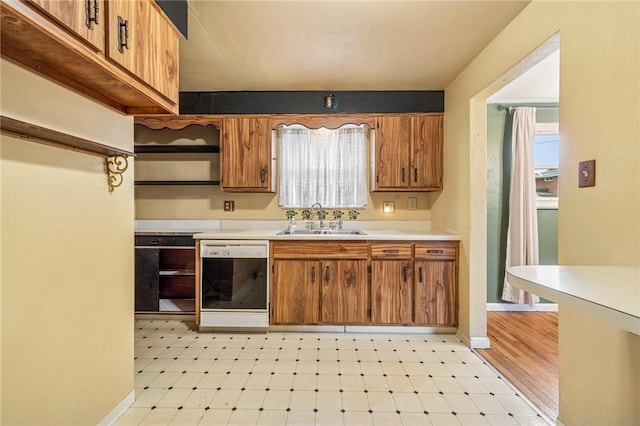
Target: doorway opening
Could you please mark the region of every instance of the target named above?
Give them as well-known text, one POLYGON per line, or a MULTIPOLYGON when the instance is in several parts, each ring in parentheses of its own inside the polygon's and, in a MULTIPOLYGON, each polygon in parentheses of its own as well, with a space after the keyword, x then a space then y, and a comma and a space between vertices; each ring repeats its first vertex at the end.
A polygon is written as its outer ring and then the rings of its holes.
POLYGON ((535 107, 536 134, 533 142, 534 158, 534 170, 532 178, 536 184, 536 199, 537 239, 539 264, 558 264, 557 236, 558 198, 557 183, 558 179, 560 134, 559 129, 559 36, 555 36, 546 43, 555 43, 555 49, 544 46, 521 62, 518 67, 528 69, 505 86, 487 98, 487 330, 491 348, 476 351, 512 383, 551 420, 555 421, 558 414, 558 329, 557 306, 543 299, 533 305, 506 302, 503 298, 511 181, 513 124, 515 109, 519 107, 535 107))

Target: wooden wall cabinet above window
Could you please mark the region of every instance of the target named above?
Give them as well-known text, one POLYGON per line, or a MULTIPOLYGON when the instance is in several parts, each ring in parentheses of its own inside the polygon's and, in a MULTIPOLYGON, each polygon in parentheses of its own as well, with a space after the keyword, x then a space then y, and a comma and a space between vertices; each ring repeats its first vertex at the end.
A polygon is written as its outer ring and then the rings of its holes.
POLYGON ((33 1, 3 0, 1 4, 1 55, 120 112, 133 115, 160 114, 178 114, 178 53, 179 33, 153 0, 126 1, 122 0, 37 0, 33 1))
POLYGON ((442 114, 423 114, 417 115, 380 116, 376 118, 375 141, 372 150, 372 191, 437 191, 442 189, 443 159, 443 145, 442 114))

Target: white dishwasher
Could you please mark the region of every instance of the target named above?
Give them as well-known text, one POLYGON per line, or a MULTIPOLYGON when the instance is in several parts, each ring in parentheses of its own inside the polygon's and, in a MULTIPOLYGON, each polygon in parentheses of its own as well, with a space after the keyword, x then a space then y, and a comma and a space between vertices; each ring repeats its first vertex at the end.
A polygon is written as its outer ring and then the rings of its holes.
POLYGON ((263 240, 201 240, 200 245, 201 260, 200 305, 200 327, 217 327, 268 328, 269 324, 269 241, 263 240))

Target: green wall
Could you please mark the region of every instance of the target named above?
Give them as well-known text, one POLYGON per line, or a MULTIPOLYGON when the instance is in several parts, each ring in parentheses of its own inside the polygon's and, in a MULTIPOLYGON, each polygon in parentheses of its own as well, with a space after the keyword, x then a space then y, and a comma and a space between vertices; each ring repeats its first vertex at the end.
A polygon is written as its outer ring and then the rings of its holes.
MULTIPOLYGON (((509 172, 511 165, 511 128, 512 116, 503 108, 495 104, 487 104, 487 303, 500 303, 505 272, 506 237, 508 224, 508 202, 510 181, 509 172)), ((558 211, 554 209, 538 211, 539 257, 540 264, 557 264, 558 211)), ((558 122, 558 109, 539 109, 536 115, 537 122, 558 122)))

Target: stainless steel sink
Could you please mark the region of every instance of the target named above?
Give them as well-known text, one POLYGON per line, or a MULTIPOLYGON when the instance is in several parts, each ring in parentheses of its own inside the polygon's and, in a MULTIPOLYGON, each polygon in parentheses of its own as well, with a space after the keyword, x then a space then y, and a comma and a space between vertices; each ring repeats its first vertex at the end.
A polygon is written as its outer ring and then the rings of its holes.
POLYGON ((341 230, 335 229, 318 229, 314 230, 302 229, 292 231, 287 229, 278 233, 277 235, 366 235, 366 233, 360 230, 346 229, 341 230))

